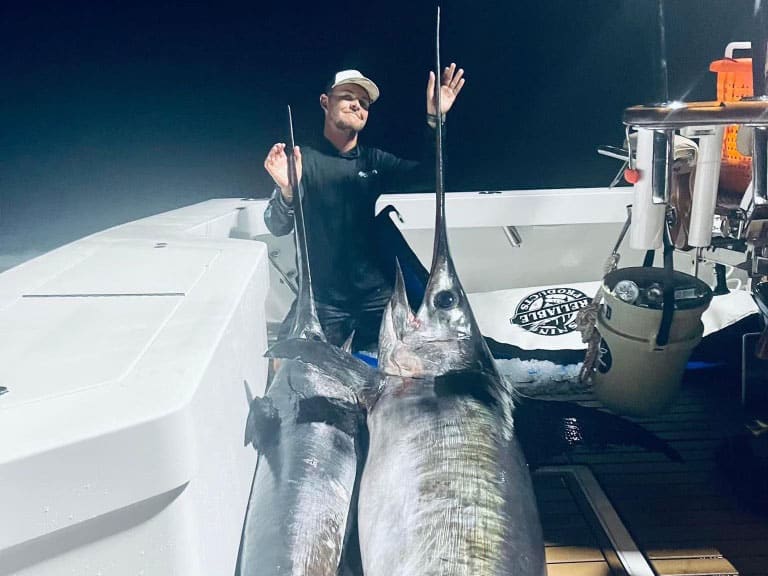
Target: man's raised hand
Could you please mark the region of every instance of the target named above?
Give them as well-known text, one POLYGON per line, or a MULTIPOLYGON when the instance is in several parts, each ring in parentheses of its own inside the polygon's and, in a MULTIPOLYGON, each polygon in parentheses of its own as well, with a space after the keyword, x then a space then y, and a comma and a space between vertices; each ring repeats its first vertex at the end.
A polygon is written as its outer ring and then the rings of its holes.
MULTIPOLYGON (((273 179, 276 185, 280 187, 284 200, 289 203, 292 202, 292 190, 288 173, 288 159, 285 151, 286 145, 283 143, 276 143, 269 151, 264 163, 264 167, 273 179)), ((300 181, 302 172, 302 166, 300 149, 297 145, 294 149, 294 155, 296 163, 296 168, 298 180, 300 181)))

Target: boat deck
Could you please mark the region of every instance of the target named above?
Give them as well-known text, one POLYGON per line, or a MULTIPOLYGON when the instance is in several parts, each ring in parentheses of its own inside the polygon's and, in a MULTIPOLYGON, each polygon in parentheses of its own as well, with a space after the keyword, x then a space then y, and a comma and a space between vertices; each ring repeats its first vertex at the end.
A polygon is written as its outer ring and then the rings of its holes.
MULTIPOLYGON (((583 466, 592 473, 612 505, 635 544, 652 566, 653 572, 640 569, 636 573, 663 576, 723 575, 768 576, 768 507, 765 500, 740 498, 735 487, 738 482, 745 486, 768 485, 768 470, 765 463, 755 466, 739 451, 749 445, 768 451, 768 436, 753 444, 744 422, 750 421, 740 403, 740 384, 730 371, 702 370, 686 376, 679 399, 667 413, 637 421, 669 442, 683 457, 684 463, 671 462, 663 456, 629 448, 581 449, 559 462, 564 469, 583 466), (728 456, 739 453, 732 461, 728 456)), ((544 528, 550 576, 598 576, 634 574, 617 561, 616 552, 593 512, 601 503, 586 505, 583 493, 567 473, 558 474, 556 468, 537 472, 534 477, 544 528)), ((552 397, 600 407, 600 403, 588 394, 552 397)))

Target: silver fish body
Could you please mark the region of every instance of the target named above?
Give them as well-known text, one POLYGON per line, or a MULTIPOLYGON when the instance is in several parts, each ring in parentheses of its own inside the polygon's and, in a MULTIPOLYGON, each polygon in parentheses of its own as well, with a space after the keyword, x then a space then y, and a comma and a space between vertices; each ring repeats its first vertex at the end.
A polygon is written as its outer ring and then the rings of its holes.
POLYGON ((498 409, 470 396, 442 396, 436 393, 433 380, 388 376, 383 391, 368 419, 370 438, 369 456, 362 476, 358 509, 362 558, 366 576, 446 575, 457 576, 541 576, 546 574, 542 533, 528 467, 511 429, 512 422, 501 415, 498 409))
POLYGON ((289 359, 280 368, 265 399, 256 399, 269 404, 278 423, 261 432, 259 455, 243 530, 236 575, 295 576, 306 575, 335 576, 339 573, 350 524, 350 511, 353 505, 358 470, 361 457, 357 427, 362 421, 354 396, 347 388, 315 367, 289 359))

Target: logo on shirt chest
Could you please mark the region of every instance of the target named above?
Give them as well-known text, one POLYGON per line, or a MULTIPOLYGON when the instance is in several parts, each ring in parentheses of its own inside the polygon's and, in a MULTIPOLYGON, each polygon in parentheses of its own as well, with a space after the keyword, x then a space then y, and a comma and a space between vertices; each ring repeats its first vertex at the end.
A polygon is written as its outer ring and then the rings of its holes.
POLYGON ((369 171, 364 171, 362 170, 358 172, 358 177, 363 178, 368 178, 374 176, 378 174, 378 170, 374 169, 369 171))

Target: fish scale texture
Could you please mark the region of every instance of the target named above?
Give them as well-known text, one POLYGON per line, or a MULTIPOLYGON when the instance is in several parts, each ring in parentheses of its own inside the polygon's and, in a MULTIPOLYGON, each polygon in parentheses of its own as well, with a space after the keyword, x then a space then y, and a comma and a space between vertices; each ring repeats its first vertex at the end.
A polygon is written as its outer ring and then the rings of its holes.
POLYGON ((366 576, 497 576, 542 576, 545 572, 541 530, 528 468, 514 439, 508 440, 510 424, 496 410, 468 397, 437 397, 425 380, 401 381, 391 378, 369 418, 371 445, 362 480, 359 515, 361 545, 366 576))
POLYGON ((277 374, 268 393, 280 415, 280 429, 276 440, 259 455, 243 530, 239 563, 237 574, 244 576, 267 574, 271 576, 336 576, 340 566, 358 468, 357 439, 325 422, 302 422, 298 420, 300 400, 314 394, 334 394, 343 399, 350 393, 336 381, 330 379, 315 368, 295 361, 286 361, 277 374))

